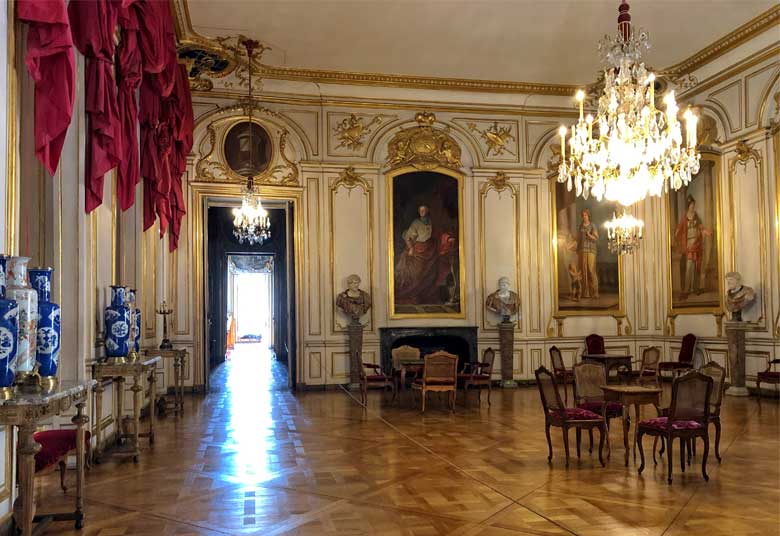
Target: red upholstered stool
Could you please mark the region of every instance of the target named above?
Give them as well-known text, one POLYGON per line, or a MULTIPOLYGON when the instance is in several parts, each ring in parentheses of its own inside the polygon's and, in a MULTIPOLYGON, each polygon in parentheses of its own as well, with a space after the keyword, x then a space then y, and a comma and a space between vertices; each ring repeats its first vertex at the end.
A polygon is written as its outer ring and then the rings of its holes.
MULTIPOLYGON (((33 435, 34 440, 41 445, 41 449, 35 456, 35 471, 36 475, 46 474, 58 466, 60 471, 60 482, 62 490, 66 493, 65 479, 66 459, 69 454, 76 451, 77 443, 77 431, 73 429, 59 429, 38 432, 33 435)), ((85 465, 88 466, 90 447, 90 432, 85 430, 85 465)))

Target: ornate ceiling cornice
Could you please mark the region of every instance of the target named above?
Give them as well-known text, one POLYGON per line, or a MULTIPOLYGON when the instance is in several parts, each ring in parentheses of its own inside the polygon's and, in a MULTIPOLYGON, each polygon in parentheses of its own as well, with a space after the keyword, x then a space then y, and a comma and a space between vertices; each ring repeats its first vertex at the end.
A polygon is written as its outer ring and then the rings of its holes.
MULTIPOLYGON (((310 69, 288 67, 277 67, 258 63, 256 67, 261 78, 334 84, 450 90, 502 93, 527 93, 558 96, 571 96, 583 85, 553 84, 492 80, 454 78, 310 69)), ((694 71, 778 24, 780 20, 780 7, 776 5, 688 58, 660 72, 671 78, 678 78, 694 71)), ((192 27, 187 0, 171 0, 180 51, 201 47, 208 52, 220 55, 228 62, 230 70, 235 69, 235 62, 242 63, 241 58, 236 58, 232 51, 222 45, 218 39, 199 35, 192 27)), ((220 76, 220 73, 208 72, 209 76, 220 76)), ((210 87, 195 87, 209 92, 210 87)), ((196 78, 196 84, 201 83, 202 78, 196 78)))

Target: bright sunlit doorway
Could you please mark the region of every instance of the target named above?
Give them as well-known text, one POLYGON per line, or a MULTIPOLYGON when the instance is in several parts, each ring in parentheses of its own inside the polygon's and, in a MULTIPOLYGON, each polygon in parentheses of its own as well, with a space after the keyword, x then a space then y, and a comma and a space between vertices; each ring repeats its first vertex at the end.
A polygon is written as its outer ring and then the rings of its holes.
POLYGON ((228 323, 228 351, 234 350, 236 344, 259 344, 264 348, 274 348, 274 257, 270 255, 228 255, 227 305, 228 323))

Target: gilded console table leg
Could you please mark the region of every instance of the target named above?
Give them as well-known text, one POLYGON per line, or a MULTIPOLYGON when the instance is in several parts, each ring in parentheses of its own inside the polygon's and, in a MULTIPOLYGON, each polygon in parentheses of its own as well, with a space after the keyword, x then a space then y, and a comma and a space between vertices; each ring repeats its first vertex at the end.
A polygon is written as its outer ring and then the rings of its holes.
POLYGON ((133 376, 134 380, 131 390, 133 393, 133 410, 134 426, 132 442, 133 440, 133 461, 137 464, 140 451, 140 443, 139 439, 140 427, 140 413, 142 402, 142 393, 143 389, 141 385, 141 377, 139 373, 137 373, 133 376))
POLYGON ((85 452, 85 432, 84 427, 89 421, 88 417, 83 412, 85 404, 83 401, 76 404, 77 409, 77 413, 70 421, 77 426, 76 445, 77 490, 76 496, 75 527, 78 530, 82 528, 84 523, 84 474, 85 452))
POLYGON ((149 430, 149 441, 150 445, 154 445, 154 430, 156 418, 156 403, 156 371, 154 366, 150 371, 149 378, 150 419, 149 430))
POLYGON ((120 376, 120 377, 115 378, 115 386, 117 401, 117 414, 115 422, 115 431, 117 438, 117 443, 121 443, 124 431, 122 426, 124 415, 124 399, 125 391, 124 386, 125 382, 125 378, 120 376))
POLYGON ((17 454, 19 458, 18 475, 19 494, 14 505, 14 516, 17 526, 21 531, 21 536, 33 536, 33 521, 35 513, 34 480, 35 461, 34 456, 42 448, 32 437, 36 430, 35 423, 27 423, 19 427, 18 447, 17 454))
POLYGON ((95 398, 95 409, 96 421, 95 432, 94 434, 96 443, 93 458, 96 463, 99 463, 100 459, 100 453, 102 433, 102 407, 104 388, 101 380, 98 380, 94 390, 95 398))

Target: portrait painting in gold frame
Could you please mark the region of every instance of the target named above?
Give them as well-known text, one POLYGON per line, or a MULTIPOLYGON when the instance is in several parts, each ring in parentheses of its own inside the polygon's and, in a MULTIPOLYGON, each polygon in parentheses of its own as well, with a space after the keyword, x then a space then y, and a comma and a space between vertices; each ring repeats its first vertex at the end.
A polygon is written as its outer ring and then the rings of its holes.
POLYGON ((444 168, 423 171, 410 167, 395 170, 387 176, 388 193, 390 314, 391 318, 465 318, 464 287, 462 176, 457 172, 444 168))
POLYGON ((564 183, 560 183, 551 179, 553 210, 554 294, 555 306, 555 316, 597 316, 601 315, 623 316, 622 266, 620 257, 609 250, 604 223, 611 219, 618 207, 615 203, 576 196, 574 191, 569 191, 564 183))
POLYGON ((669 241, 669 281, 670 311, 675 314, 686 313, 718 312, 722 310, 722 286, 719 232, 719 165, 717 155, 702 154, 700 169, 688 184, 675 191, 670 190, 667 194, 667 222, 669 241))

